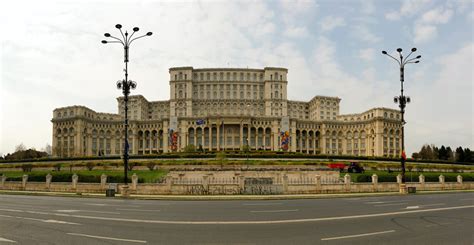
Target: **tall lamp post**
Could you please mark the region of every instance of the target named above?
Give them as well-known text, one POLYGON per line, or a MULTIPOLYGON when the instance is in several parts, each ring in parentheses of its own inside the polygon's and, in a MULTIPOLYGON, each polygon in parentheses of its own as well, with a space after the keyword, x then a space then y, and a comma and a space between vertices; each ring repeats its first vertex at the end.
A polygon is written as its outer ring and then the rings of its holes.
POLYGON ((385 50, 381 53, 391 58, 396 61, 399 66, 400 70, 401 95, 394 97, 394 103, 398 104, 400 109, 401 115, 401 121, 402 125, 401 130, 401 139, 402 147, 401 158, 402 178, 400 186, 400 193, 406 193, 405 174, 405 163, 406 159, 404 137, 404 126, 406 123, 404 119, 404 115, 406 104, 411 102, 410 97, 404 95, 404 69, 405 65, 415 63, 420 63, 421 54, 413 58, 409 59, 410 55, 412 55, 418 49, 412 48, 410 53, 404 58, 402 54, 402 49, 398 47, 397 51, 399 55, 398 59, 389 54, 385 50))
POLYGON ((120 32, 122 38, 118 38, 108 33, 103 34, 106 37, 114 40, 104 40, 100 41, 104 44, 111 43, 119 43, 123 45, 124 51, 124 56, 125 70, 124 68, 125 75, 125 79, 117 81, 117 89, 121 89, 123 93, 124 97, 125 107, 125 118, 124 122, 125 130, 125 140, 123 156, 124 166, 124 183, 126 187, 128 183, 128 162, 129 158, 128 127, 128 98, 131 89, 136 89, 137 83, 133 81, 128 79, 129 48, 133 41, 147 36, 151 36, 153 32, 148 32, 144 35, 133 38, 134 34, 139 31, 139 27, 134 27, 133 32, 129 35, 128 31, 123 32, 121 24, 114 25, 120 32))

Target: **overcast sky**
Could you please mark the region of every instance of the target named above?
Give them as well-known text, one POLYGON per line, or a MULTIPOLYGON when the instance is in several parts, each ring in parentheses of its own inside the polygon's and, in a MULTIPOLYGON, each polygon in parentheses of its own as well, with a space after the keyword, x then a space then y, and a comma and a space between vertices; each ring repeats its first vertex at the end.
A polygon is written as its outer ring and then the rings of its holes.
POLYGON ((394 1, 344 0, 306 1, 103 1, 69 0, 65 1, 36 0, 26 1, 16 0, 3 3, 0 12, 1 41, 0 92, 0 154, 10 153, 20 143, 39 149, 52 142, 52 112, 54 108, 75 105, 83 105, 100 112, 116 113, 118 92, 114 83, 122 77, 123 63, 121 45, 100 43, 105 32, 116 34, 115 24, 120 23, 128 30, 138 25, 143 32, 152 31, 153 36, 139 40, 132 45, 130 53, 130 78, 138 82, 138 88, 132 93, 144 95, 149 101, 169 99, 168 67, 191 66, 195 68, 222 67, 238 67, 261 68, 268 66, 288 67, 288 99, 309 101, 315 94, 341 97, 340 113, 359 113, 374 107, 398 108, 392 101, 400 88, 398 68, 394 61, 381 54, 381 50, 392 52, 399 47, 408 50, 415 46, 422 57, 421 64, 413 64, 406 67, 405 88, 413 102, 407 106, 406 121, 407 153, 417 151, 425 143, 473 148, 473 59, 474 53, 473 28, 474 18, 472 1, 455 0, 451 1, 421 0, 394 1))

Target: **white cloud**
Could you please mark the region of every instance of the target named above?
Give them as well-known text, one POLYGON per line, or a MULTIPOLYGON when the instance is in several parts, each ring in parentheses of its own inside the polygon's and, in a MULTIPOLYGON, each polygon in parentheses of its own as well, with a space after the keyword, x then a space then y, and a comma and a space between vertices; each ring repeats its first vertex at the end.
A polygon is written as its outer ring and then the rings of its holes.
POLYGON ((358 57, 363 60, 367 62, 370 62, 374 60, 375 56, 375 49, 371 48, 366 48, 368 49, 363 49, 359 50, 359 54, 358 57))
POLYGON ((433 25, 427 25, 421 24, 419 25, 415 25, 414 32, 415 34, 414 43, 418 43, 417 44, 429 41, 433 39, 437 36, 437 27, 433 25))
POLYGON ((367 14, 369 15, 374 13, 376 9, 376 8, 373 1, 371 0, 362 0, 361 2, 362 6, 361 11, 362 13, 367 14))
POLYGON ((474 55, 474 43, 471 42, 460 47, 451 54, 439 57, 435 62, 438 72, 433 80, 427 79, 425 73, 424 80, 410 79, 416 83, 409 88, 408 95, 412 95, 412 103, 407 107, 408 119, 407 129, 408 136, 407 141, 414 150, 418 150, 421 145, 425 143, 429 143, 449 145, 453 148, 459 146, 468 147, 472 149, 474 141, 473 126, 473 84, 474 76, 472 68, 474 65, 473 59, 474 55))
POLYGON ((448 23, 452 16, 454 12, 452 9, 448 8, 440 7, 436 8, 428 11, 421 16, 416 22, 414 28, 414 42, 418 44, 421 43, 430 41, 436 38, 438 33, 438 29, 437 25, 444 24, 448 23))
POLYGON ((405 0, 398 11, 391 11, 385 14, 386 19, 394 21, 395 20, 399 20, 403 17, 408 16, 410 17, 416 14, 427 6, 431 4, 432 0, 405 0))
POLYGON ((330 31, 338 27, 345 26, 346 24, 345 20, 343 17, 337 16, 338 17, 332 16, 328 16, 324 18, 323 18, 319 24, 322 31, 330 31))
POLYGON ((366 42, 372 43, 376 43, 382 40, 382 38, 378 36, 371 31, 367 25, 361 24, 363 25, 358 25, 354 27, 353 28, 353 35, 360 40, 366 42))
POLYGON ((287 27, 285 30, 284 35, 291 38, 303 38, 308 36, 309 34, 306 28, 304 27, 287 27))

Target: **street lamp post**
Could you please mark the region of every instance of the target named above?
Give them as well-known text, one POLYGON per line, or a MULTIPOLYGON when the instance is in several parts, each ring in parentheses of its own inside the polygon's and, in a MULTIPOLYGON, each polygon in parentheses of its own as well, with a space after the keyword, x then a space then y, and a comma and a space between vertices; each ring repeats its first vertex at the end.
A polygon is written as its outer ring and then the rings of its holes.
POLYGON ((121 89, 123 93, 124 97, 124 111, 125 117, 124 121, 125 131, 125 140, 123 156, 124 166, 124 183, 126 187, 128 184, 128 162, 129 158, 128 129, 128 98, 131 89, 136 89, 137 83, 133 81, 128 79, 129 48, 133 41, 147 36, 151 36, 153 32, 148 32, 144 35, 133 38, 134 34, 139 31, 139 27, 134 27, 131 36, 126 30, 123 34, 121 23, 114 26, 120 31, 122 38, 118 38, 108 33, 103 34, 105 37, 115 39, 113 40, 104 40, 100 41, 104 44, 111 43, 119 43, 123 45, 124 51, 124 60, 125 66, 124 70, 125 74, 125 79, 117 81, 117 89, 121 89))
POLYGON ((410 59, 408 59, 412 53, 416 52, 417 48, 412 48, 410 53, 404 58, 402 54, 402 49, 398 47, 397 51, 399 54, 399 59, 396 58, 389 54, 385 51, 382 51, 382 54, 388 56, 397 62, 399 66, 400 72, 401 94, 398 96, 394 97, 394 103, 398 104, 400 109, 401 115, 401 121, 402 125, 401 130, 401 139, 402 149, 401 158, 402 178, 400 186, 400 193, 406 193, 405 174, 405 163, 406 159, 404 137, 404 126, 406 123, 404 118, 405 108, 407 103, 410 103, 411 100, 410 97, 404 95, 404 69, 405 65, 413 63, 420 63, 421 54, 415 57, 410 59))

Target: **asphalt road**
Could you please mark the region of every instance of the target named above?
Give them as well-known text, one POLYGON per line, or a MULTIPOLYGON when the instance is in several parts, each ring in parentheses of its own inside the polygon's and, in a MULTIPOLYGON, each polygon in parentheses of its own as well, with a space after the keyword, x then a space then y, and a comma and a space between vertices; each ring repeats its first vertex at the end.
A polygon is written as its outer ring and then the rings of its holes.
POLYGON ((395 244, 474 244, 474 193, 440 194, 322 199, 250 201, 176 201, 134 200, 95 198, 79 198, 36 196, 0 195, 0 244, 190 244, 395 244))

